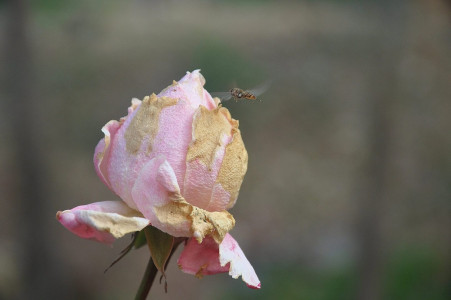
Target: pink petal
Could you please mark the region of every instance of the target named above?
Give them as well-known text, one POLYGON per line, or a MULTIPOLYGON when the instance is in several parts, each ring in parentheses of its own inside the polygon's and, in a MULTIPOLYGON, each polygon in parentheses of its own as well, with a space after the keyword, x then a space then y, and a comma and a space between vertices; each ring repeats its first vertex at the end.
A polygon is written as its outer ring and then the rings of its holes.
POLYGON ((178 237, 196 237, 200 242, 206 235, 210 235, 218 242, 222 241, 228 231, 232 229, 235 223, 234 219, 227 211, 215 212, 209 212, 189 204, 181 195, 176 176, 174 170, 168 162, 162 155, 149 161, 142 169, 137 179, 132 191, 132 196, 139 210, 151 223, 155 227, 171 235, 178 237))
POLYGON ((254 270, 236 241, 233 238, 230 234, 227 234, 223 241, 219 247, 219 254, 220 258, 221 266, 223 266, 230 263, 229 275, 236 279, 241 275, 244 282, 251 288, 259 289, 262 286, 254 270))
POLYGON ((172 98, 182 99, 191 105, 194 112, 197 108, 201 105, 211 110, 218 106, 209 93, 204 90, 203 87, 205 84, 205 78, 201 75, 200 70, 194 70, 193 72, 189 72, 175 85, 170 86, 161 92, 158 96, 160 97, 164 96, 172 98))
POLYGON ((141 214, 127 206, 123 201, 104 201, 76 207, 70 210, 66 210, 62 212, 57 212, 57 218, 60 223, 69 230, 80 237, 88 239, 92 239, 103 243, 110 244, 116 239, 128 233, 141 230, 149 224, 149 220, 143 218, 141 214))
POLYGON ((139 99, 132 99, 132 105, 128 109, 128 116, 121 118, 120 122, 114 120, 110 121, 102 128, 102 132, 104 133, 105 137, 101 139, 95 149, 94 158, 94 163, 95 169, 98 175, 104 183, 112 190, 111 184, 109 180, 108 169, 110 162, 111 143, 122 124, 127 118, 130 115, 134 112, 141 102, 139 99))
MULTIPOLYGON (((231 131, 232 127, 230 124, 228 128, 224 128, 224 131, 228 131, 229 135, 225 134, 219 138, 220 143, 218 145, 213 157, 210 165, 207 165, 198 159, 195 159, 191 161, 186 160, 186 170, 183 195, 188 202, 198 207, 200 207, 209 211, 220 211, 226 208, 230 195, 225 190, 224 193, 216 193, 214 199, 212 194, 214 185, 225 154, 225 148, 231 139, 231 131)), ((194 119, 204 116, 200 107, 196 112, 194 119)), ((190 135, 194 138, 191 143, 194 144, 196 141, 193 127, 193 133, 190 135)))
POLYGON ((195 239, 190 239, 184 249, 178 261, 178 264, 182 271, 200 277, 203 275, 208 275, 226 272, 235 279, 241 276, 244 282, 251 288, 259 289, 261 284, 254 270, 237 243, 230 234, 226 234, 223 242, 219 245, 210 238, 205 238, 200 245, 195 239))
POLYGON ((188 149, 186 161, 186 173, 184 183, 183 195, 188 202, 196 206, 209 211, 219 211, 226 210, 233 206, 237 198, 239 189, 241 185, 244 175, 247 169, 247 154, 238 129, 238 122, 232 119, 228 110, 223 107, 210 111, 200 106, 193 118, 192 135, 192 140, 188 149))
POLYGON ((186 273, 195 275, 200 278, 204 275, 209 275, 226 272, 229 270, 229 266, 221 266, 219 259, 219 245, 211 238, 205 238, 200 245, 195 238, 191 238, 184 248, 178 261, 179 267, 186 273))
POLYGON ((174 224, 158 217, 154 209, 156 207, 161 207, 171 202, 170 195, 175 194, 179 194, 180 191, 174 171, 164 157, 160 156, 152 159, 143 167, 137 179, 132 191, 133 198, 138 208, 143 214, 154 226, 161 230, 174 236, 191 236, 190 229, 190 223, 188 219, 183 222, 174 224))
POLYGON ((113 120, 108 122, 102 129, 105 136, 104 138, 100 140, 95 149, 94 158, 94 163, 95 169, 97 174, 106 185, 111 188, 108 177, 107 169, 110 151, 111 147, 110 148, 111 138, 116 133, 119 128, 121 124, 118 122, 113 120))
POLYGON ((170 165, 174 172, 180 189, 183 189, 183 180, 186 170, 186 164, 185 160, 188 146, 191 141, 191 134, 192 122, 194 111, 188 103, 184 101, 180 101, 175 105, 166 107, 160 112, 159 128, 158 132, 154 139, 152 151, 149 158, 164 156, 170 165))

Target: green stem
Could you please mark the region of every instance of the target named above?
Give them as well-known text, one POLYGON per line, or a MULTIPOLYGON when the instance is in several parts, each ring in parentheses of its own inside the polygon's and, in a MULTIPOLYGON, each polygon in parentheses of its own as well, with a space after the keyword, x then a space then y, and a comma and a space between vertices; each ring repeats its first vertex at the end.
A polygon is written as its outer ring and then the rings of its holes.
POLYGON ((154 280, 158 271, 153 262, 151 257, 150 256, 146 269, 145 273, 143 277, 137 293, 135 299, 136 300, 144 300, 146 299, 154 280))

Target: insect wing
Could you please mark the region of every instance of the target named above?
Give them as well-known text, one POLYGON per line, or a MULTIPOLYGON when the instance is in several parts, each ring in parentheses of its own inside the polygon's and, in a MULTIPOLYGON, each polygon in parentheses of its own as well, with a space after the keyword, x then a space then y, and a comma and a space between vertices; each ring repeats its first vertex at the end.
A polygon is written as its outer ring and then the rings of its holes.
POLYGON ((231 92, 214 92, 210 94, 212 97, 216 97, 220 99, 222 101, 227 101, 231 99, 232 99, 233 96, 232 96, 231 92))
POLYGON ((271 81, 267 81, 262 84, 250 90, 247 91, 253 95, 253 96, 257 97, 261 95, 268 90, 271 85, 271 81))

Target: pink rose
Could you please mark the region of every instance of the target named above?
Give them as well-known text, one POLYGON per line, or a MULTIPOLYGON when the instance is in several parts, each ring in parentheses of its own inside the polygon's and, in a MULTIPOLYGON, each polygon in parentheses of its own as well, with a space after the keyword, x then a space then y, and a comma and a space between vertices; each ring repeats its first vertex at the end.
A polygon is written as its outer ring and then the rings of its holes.
POLYGON ((105 135, 95 148, 94 163, 97 173, 104 183, 123 200, 93 203, 57 213, 57 219, 70 231, 83 238, 93 239, 105 243, 110 243, 128 233, 142 230, 146 225, 151 225, 173 236, 190 238, 184 249, 178 262, 182 271, 199 276, 228 271, 234 279, 241 275, 249 287, 260 288, 258 277, 236 242, 228 233, 233 228, 235 220, 227 210, 235 204, 247 167, 248 158, 236 120, 232 119, 228 110, 217 103, 203 87, 205 80, 197 69, 165 89, 158 96, 154 94, 141 100, 133 99, 127 115, 118 121, 110 121, 102 129, 105 135))

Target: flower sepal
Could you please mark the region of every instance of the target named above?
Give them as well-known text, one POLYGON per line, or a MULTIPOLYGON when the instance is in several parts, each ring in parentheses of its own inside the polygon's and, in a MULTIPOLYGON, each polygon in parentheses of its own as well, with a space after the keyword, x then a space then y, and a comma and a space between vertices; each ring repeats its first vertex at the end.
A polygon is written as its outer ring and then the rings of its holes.
POLYGON ((164 277, 166 277, 165 272, 165 267, 174 247, 174 237, 152 226, 148 226, 143 229, 153 262, 157 269, 161 272, 164 277))

